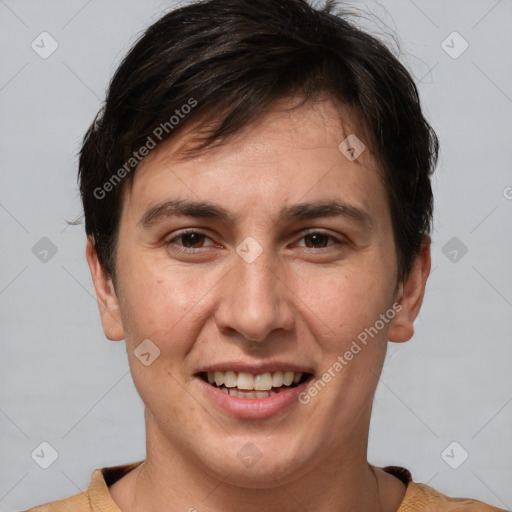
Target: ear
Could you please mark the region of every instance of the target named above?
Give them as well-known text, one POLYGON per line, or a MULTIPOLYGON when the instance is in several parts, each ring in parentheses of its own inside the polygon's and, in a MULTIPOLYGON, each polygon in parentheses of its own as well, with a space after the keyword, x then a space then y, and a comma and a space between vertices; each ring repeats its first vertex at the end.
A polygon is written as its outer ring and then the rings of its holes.
POLYGON ((401 309, 396 308, 396 314, 391 323, 388 339, 393 342, 405 342, 412 338, 414 331, 414 322, 420 310, 423 300, 426 283, 431 267, 431 244, 430 237, 425 236, 420 252, 415 258, 412 270, 400 285, 396 298, 396 302, 400 303, 401 309))
POLYGON ((96 292, 97 300, 102 324, 104 332, 107 338, 112 341, 118 341, 124 339, 124 333, 122 325, 118 300, 111 277, 107 276, 99 260, 94 244, 92 236, 87 237, 86 256, 96 292))

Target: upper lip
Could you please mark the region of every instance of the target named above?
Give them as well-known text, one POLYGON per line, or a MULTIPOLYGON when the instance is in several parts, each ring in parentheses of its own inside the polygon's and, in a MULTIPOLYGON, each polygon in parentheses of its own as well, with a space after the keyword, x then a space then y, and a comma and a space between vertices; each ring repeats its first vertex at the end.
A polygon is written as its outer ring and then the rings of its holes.
POLYGON ((239 361, 233 361, 231 362, 222 362, 208 365, 199 369, 197 373, 218 371, 223 372, 230 371, 251 373, 255 375, 269 372, 270 373, 278 371, 286 372, 287 371, 292 371, 295 373, 312 373, 312 368, 288 362, 276 362, 246 363, 239 361))

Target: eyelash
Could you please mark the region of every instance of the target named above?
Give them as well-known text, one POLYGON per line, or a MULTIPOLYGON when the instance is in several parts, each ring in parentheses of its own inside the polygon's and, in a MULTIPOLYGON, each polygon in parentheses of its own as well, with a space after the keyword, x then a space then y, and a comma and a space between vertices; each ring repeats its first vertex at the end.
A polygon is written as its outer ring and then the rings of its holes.
MULTIPOLYGON (((183 237, 190 234, 196 234, 206 238, 210 238, 205 234, 195 229, 191 229, 182 231, 171 239, 164 241, 164 247, 168 248, 172 245, 178 240, 183 237)), ((202 247, 198 249, 184 247, 182 246, 176 245, 176 250, 187 253, 196 252, 204 248, 202 247)))
MULTIPOLYGON (((196 229, 183 230, 171 239, 164 241, 164 248, 170 248, 173 244, 175 249, 182 252, 191 253, 198 252, 206 247, 196 248, 189 248, 174 244, 176 241, 190 234, 196 234, 207 239, 211 239, 209 236, 196 229)), ((317 235, 325 236, 329 239, 334 242, 326 247, 316 248, 312 248, 301 246, 304 250, 318 252, 322 249, 327 249, 335 244, 346 245, 348 241, 341 240, 329 234, 319 230, 313 230, 304 234, 300 237, 300 241, 304 239, 308 236, 317 235)))

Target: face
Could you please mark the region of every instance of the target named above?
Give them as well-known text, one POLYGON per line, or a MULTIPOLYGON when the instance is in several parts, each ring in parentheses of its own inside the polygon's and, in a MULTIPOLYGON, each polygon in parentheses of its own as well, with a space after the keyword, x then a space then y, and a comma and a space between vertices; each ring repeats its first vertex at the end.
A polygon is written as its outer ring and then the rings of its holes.
POLYGON ((175 155, 188 133, 153 150, 137 169, 132 187, 126 187, 120 224, 117 257, 117 293, 101 271, 90 245, 87 253, 98 295, 105 332, 110 339, 125 339, 133 379, 146 408, 148 455, 186 462, 229 481, 250 486, 273 485, 277 477, 282 483, 309 472, 328 472, 342 461, 365 458, 371 404, 389 340, 404 341, 412 335, 412 323, 420 305, 429 262, 426 251, 406 282, 397 287, 396 253, 388 202, 380 171, 369 147, 353 162, 338 147, 349 134, 356 132, 330 101, 310 103, 292 112, 285 112, 286 103, 278 104, 260 121, 229 142, 192 159, 180 160, 175 155))

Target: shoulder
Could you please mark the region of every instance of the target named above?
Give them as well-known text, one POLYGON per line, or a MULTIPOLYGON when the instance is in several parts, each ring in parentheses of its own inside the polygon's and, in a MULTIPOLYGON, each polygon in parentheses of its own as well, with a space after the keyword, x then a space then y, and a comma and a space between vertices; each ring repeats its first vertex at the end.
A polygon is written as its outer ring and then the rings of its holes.
POLYGON ((91 507, 90 501, 86 493, 81 493, 70 497, 31 508, 24 512, 96 512, 91 507))
POLYGON ((63 499, 31 508, 24 512, 121 512, 113 500, 109 492, 108 486, 114 483, 123 476, 139 465, 141 462, 131 464, 97 469, 92 474, 90 484, 87 490, 79 494, 63 499))
POLYGON ((406 486, 406 491, 403 499, 397 512, 507 512, 503 509, 494 507, 477 500, 466 498, 450 497, 425 484, 414 482, 410 473, 407 469, 397 466, 388 466, 381 469, 391 474, 403 482, 406 486))
POLYGON ((142 460, 131 464, 97 469, 92 473, 90 484, 87 490, 79 494, 63 499, 32 508, 23 512, 121 512, 110 495, 108 487, 141 464, 142 460))
POLYGON ((398 512, 459 512, 505 512, 503 509, 497 508, 479 501, 467 498, 461 498, 451 497, 444 494, 425 484, 409 482, 404 499, 398 512))

